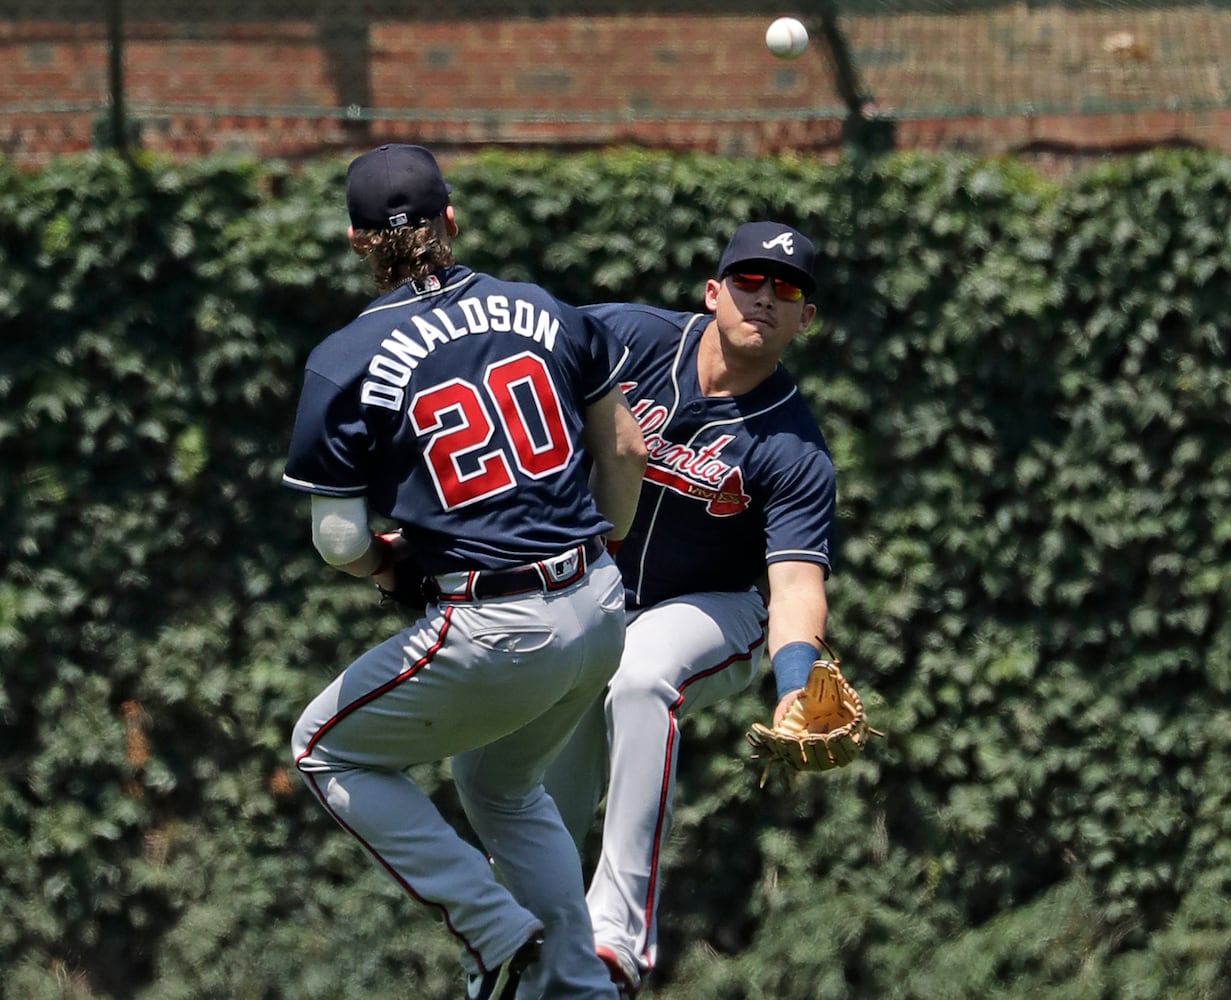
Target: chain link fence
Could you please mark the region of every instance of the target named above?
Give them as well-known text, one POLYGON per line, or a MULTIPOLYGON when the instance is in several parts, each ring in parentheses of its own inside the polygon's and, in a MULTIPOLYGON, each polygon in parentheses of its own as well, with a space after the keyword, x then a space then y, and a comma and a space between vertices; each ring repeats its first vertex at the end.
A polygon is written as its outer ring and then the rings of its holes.
POLYGON ((100 145, 140 146, 184 157, 229 151, 296 158, 408 136, 454 150, 499 145, 577 148, 627 144, 749 155, 785 150, 832 152, 848 142, 1000 152, 1052 146, 1097 151, 1164 142, 1231 148, 1231 0, 1167 5, 1130 0, 1076 3, 915 0, 802 0, 794 11, 773 3, 552 2, 437 4, 391 0, 327 3, 322 0, 43 0, 0 0, 0 154, 28 163, 100 145), (808 24, 813 42, 798 60, 775 60, 762 42, 769 20, 787 12, 808 24))

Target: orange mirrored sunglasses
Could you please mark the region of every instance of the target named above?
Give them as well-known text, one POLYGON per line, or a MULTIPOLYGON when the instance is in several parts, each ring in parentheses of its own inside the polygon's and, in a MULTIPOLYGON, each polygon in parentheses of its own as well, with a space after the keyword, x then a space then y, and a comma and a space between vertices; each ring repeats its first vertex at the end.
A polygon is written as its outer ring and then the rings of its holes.
MULTIPOLYGON (((758 291, 764 284, 767 279, 766 275, 743 272, 731 272, 727 276, 735 287, 744 292, 751 293, 758 291)), ((775 296, 781 300, 794 302, 801 300, 804 296, 804 292, 801 287, 784 279, 775 277, 768 279, 772 281, 775 296)))

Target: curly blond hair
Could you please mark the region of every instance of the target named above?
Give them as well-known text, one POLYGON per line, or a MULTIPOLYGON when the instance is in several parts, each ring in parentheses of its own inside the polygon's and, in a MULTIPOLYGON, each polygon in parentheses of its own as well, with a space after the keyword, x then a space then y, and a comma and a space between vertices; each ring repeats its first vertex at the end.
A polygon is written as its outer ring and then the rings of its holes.
POLYGON ((355 230, 352 237, 352 247, 364 258, 380 291, 384 293, 410 280, 421 280, 434 272, 454 263, 452 245, 443 217, 391 229, 367 230, 355 230))

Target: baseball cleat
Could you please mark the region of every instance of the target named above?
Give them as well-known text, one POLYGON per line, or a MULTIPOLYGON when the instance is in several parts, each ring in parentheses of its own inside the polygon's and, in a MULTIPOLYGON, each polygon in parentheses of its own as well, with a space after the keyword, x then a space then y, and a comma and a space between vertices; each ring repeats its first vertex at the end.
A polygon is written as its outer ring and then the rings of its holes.
POLYGON ((522 973, 531 964, 539 959, 544 940, 542 932, 536 932, 532 937, 498 967, 482 974, 468 976, 465 1000, 514 1000, 522 973))
POLYGON ((597 945, 595 949, 597 955, 607 967, 611 980, 616 986, 620 1000, 632 1000, 640 991, 641 979, 638 971, 632 963, 624 958, 614 949, 604 945, 597 945))

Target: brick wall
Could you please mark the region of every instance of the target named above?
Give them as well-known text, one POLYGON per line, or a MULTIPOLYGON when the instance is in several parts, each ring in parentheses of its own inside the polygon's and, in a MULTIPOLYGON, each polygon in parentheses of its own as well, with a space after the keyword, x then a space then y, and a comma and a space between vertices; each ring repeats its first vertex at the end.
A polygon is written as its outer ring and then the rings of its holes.
MULTIPOLYGON (((793 149, 827 155, 840 147, 844 111, 822 46, 816 41, 798 61, 775 61, 762 46, 765 15, 667 14, 362 20, 352 12, 331 21, 257 18, 242 22, 127 20, 124 25, 124 96, 138 144, 184 157, 228 150, 294 158, 360 148, 389 138, 412 139, 454 151, 494 144, 582 148, 626 143, 744 155, 793 149)), ((850 16, 842 22, 866 90, 881 113, 896 120, 897 146, 1021 153, 1060 160, 1161 143, 1188 143, 1231 150, 1231 12, 1204 7, 1146 11, 1075 11, 1020 6, 967 15, 850 16)), ((0 152, 23 165, 91 147, 108 117, 108 43, 105 23, 0 20, 0 152)))

